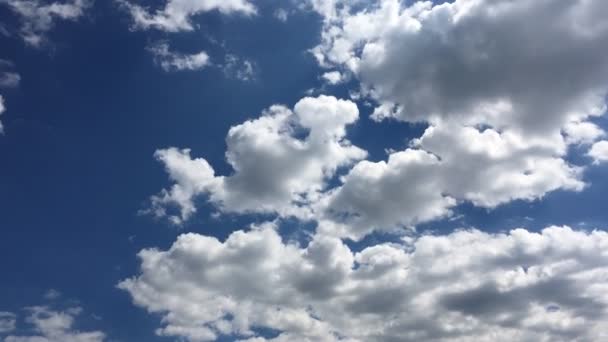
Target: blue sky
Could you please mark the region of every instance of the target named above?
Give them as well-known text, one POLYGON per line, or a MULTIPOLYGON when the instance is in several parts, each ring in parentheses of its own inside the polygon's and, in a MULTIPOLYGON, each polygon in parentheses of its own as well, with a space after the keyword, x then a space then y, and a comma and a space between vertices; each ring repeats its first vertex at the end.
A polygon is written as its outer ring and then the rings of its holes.
POLYGON ((56 1, 73 7, 48 12, 53 1, 0 0, 0 128, 0 229, 0 340, 15 342, 42 335, 46 341, 308 341, 478 340, 500 336, 506 340, 601 340, 608 299, 596 289, 605 288, 608 271, 605 198, 608 151, 604 143, 608 64, 604 59, 608 27, 598 13, 608 13, 608 6, 600 0, 567 5, 561 0, 504 2, 502 9, 491 1, 460 0, 443 4, 400 2, 232 0, 219 5, 213 1, 56 1), (426 279, 423 264, 458 259, 450 267, 479 281, 470 283, 447 272, 425 286, 436 289, 436 302, 420 303, 406 299, 396 309, 379 297, 428 298, 423 286, 407 278, 426 279), (187 9, 185 22, 158 11, 171 6, 187 9), (527 285, 503 285, 519 269, 525 269, 527 285), (184 61, 203 51, 209 60, 184 67, 184 61), (424 254, 435 239, 451 246, 424 254), (487 315, 516 317, 509 322, 485 320, 487 315), (530 306, 505 305, 511 298, 530 301, 530 306), (534 282, 529 268, 551 275, 534 282), (483 292, 490 284, 502 284, 498 292, 483 292), (328 81, 322 75, 334 71, 340 80, 328 81), (448 332, 446 325, 471 324, 448 332), (196 209, 185 216, 180 210, 191 205, 196 209), (153 9, 143 20, 135 12, 153 9), (275 104, 285 105, 275 113, 268 109, 275 104), (558 35, 566 38, 544 46, 558 35), (419 331, 406 317, 418 320, 419 331), (165 55, 154 49, 166 45, 165 55), (55 329, 44 324, 54 318, 55 329), (504 253, 501 263, 491 259, 504 253))

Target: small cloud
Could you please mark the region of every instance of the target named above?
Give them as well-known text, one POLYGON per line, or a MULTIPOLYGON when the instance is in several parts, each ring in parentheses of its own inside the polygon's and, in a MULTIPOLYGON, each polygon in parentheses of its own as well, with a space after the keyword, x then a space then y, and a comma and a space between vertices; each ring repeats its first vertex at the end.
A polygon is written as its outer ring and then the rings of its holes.
POLYGON ((206 52, 202 51, 192 54, 186 54, 170 51, 167 42, 160 42, 147 48, 148 51, 153 54, 155 62, 163 68, 166 72, 188 70, 198 70, 202 69, 210 64, 209 56, 206 52))
POLYGON ((16 329, 16 315, 10 312, 0 312, 0 334, 4 333, 8 333, 16 329))
POLYGON ((278 8, 280 9, 275 10, 274 14, 273 14, 276 19, 282 22, 286 22, 288 20, 289 12, 286 10, 282 8, 278 8))
MULTIPOLYGON (((4 104, 4 99, 1 94, 0 97, 0 115, 5 112, 6 108, 4 104)), ((0 134, 3 134, 4 132, 4 128, 2 123, 0 120, 0 134)))
POLYGON ((592 146, 588 153, 589 156, 594 159, 594 163, 597 164, 608 161, 608 141, 604 140, 598 142, 593 145, 592 146))
MULTIPOLYGON (((19 34, 26 44, 35 47, 39 47, 46 42, 46 35, 54 26, 57 20, 77 21, 92 4, 91 0, 75 0, 67 1, 62 3, 56 2, 49 3, 38 0, 3 0, 0 3, 7 5, 15 14, 19 15, 21 22, 21 26, 19 30, 19 34)), ((0 31, 4 35, 11 35, 3 26, 0 31)))
POLYGON ((59 290, 51 289, 50 289, 45 293, 44 298, 47 300, 55 300, 61 297, 61 292, 57 291, 59 290))
POLYGON ((246 59, 239 58, 238 56, 231 54, 227 54, 225 58, 225 63, 223 67, 223 70, 226 77, 233 78, 243 81, 251 81, 255 80, 258 73, 258 69, 256 63, 250 60, 246 59))
POLYGON ((338 71, 330 71, 332 72, 327 72, 322 75, 322 78, 328 83, 332 85, 335 85, 343 82, 346 80, 344 75, 338 71))

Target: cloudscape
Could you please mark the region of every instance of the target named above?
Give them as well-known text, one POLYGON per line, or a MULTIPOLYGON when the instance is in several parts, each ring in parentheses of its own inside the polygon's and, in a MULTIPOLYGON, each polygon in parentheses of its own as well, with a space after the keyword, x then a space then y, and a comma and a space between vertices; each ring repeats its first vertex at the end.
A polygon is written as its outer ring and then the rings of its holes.
POLYGON ((226 341, 256 342, 531 341, 608 341, 608 173, 608 1, 599 0, 0 0, 0 342, 185 342, 226 341))

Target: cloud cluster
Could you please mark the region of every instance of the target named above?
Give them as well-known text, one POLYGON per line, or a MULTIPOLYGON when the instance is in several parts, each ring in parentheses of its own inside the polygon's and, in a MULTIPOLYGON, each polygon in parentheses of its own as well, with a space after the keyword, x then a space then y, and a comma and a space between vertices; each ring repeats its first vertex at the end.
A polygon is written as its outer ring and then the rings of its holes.
POLYGON ((162 67, 166 72, 188 70, 198 70, 202 69, 210 64, 209 57, 207 53, 203 51, 193 54, 186 54, 170 51, 168 44, 165 42, 161 42, 148 47, 148 51, 153 55, 156 63, 162 67))
MULTIPOLYGON (((56 311, 46 306, 36 306, 25 309, 30 313, 24 320, 31 326, 32 335, 26 336, 22 336, 10 335, 4 338, 3 342, 101 342, 105 341, 105 334, 99 331, 83 332, 78 331, 73 328, 75 319, 81 312, 82 308, 70 308, 64 311, 56 311)), ((13 314, 8 314, 8 319, 12 319, 12 329, 5 331, 9 332, 15 328, 15 320, 16 316, 13 314)), ((0 334, 2 332, 1 328, 4 323, 0 323, 0 334)), ((0 322, 4 319, 0 314, 0 322)))
MULTIPOLYGON (((512 130, 503 131, 451 124, 444 122, 431 126, 405 150, 392 152, 386 161, 373 162, 365 160, 366 152, 347 141, 345 127, 355 122, 359 114, 355 103, 326 96, 300 99, 292 111, 282 106, 273 106, 261 117, 231 128, 227 138, 227 159, 235 173, 227 177, 217 176, 206 160, 190 157, 190 150, 167 149, 157 151, 156 156, 163 163, 175 185, 152 198, 152 212, 159 216, 168 216, 175 224, 181 224, 196 212, 195 197, 205 196, 223 212, 239 212, 276 213, 282 216, 293 216, 322 222, 327 234, 358 239, 375 230, 393 230, 449 216, 453 207, 462 202, 469 202, 479 207, 490 208, 516 200, 535 200, 557 189, 579 191, 583 189, 582 168, 570 164, 563 159, 568 149, 568 137, 558 132, 552 136, 532 138, 512 130), (179 215, 168 214, 167 207, 178 206, 179 215), (344 169, 345 175, 335 180, 336 170, 344 169)), ((581 141, 589 134, 577 132, 577 141, 581 141)))
POLYGON ((520 228, 506 233, 492 234, 474 230, 457 231, 447 235, 420 236, 408 242, 372 246, 355 253, 338 239, 316 234, 306 247, 284 242, 271 225, 263 225, 247 231, 235 231, 223 243, 212 237, 190 233, 180 236, 169 250, 146 249, 140 252, 141 275, 120 282, 119 287, 129 292, 136 304, 163 316, 163 327, 156 332, 160 335, 185 337, 190 341, 212 341, 223 335, 250 341, 267 341, 256 332, 260 328, 277 331, 276 341, 542 341, 602 340, 608 337, 602 326, 607 319, 608 291, 608 234, 600 231, 586 232, 573 230, 567 227, 548 227, 537 234, 520 228))
POLYGON ((192 17, 201 13, 216 10, 224 14, 240 13, 246 15, 252 15, 256 13, 256 7, 247 0, 167 0, 164 8, 153 11, 127 0, 116 0, 127 9, 134 21, 134 28, 139 29, 148 29, 152 28, 169 32, 189 31, 193 30, 195 26, 191 21, 192 17))
POLYGON ((202 158, 191 159, 190 151, 171 148, 157 151, 155 155, 164 165, 175 185, 152 198, 152 210, 157 216, 167 215, 166 206, 178 205, 180 214, 169 216, 174 223, 180 223, 189 218, 196 210, 193 200, 198 196, 207 195, 210 201, 226 212, 266 212, 302 216, 306 215, 307 205, 316 199, 328 180, 332 178, 337 170, 365 157, 366 153, 345 139, 346 127, 358 119, 358 109, 354 103, 329 96, 321 96, 316 98, 305 98, 296 103, 293 110, 277 105, 270 107, 262 116, 231 128, 226 139, 228 149, 225 156, 235 172, 227 176, 216 176, 212 167, 202 158))
POLYGON ((409 122, 431 122, 449 121, 465 125, 485 125, 501 130, 510 129, 530 135, 545 135, 560 131, 566 124, 582 122, 591 116, 603 114, 605 110, 606 81, 608 77, 608 62, 604 57, 608 44, 608 26, 604 18, 608 11, 608 4, 601 0, 574 1, 556 0, 526 1, 494 0, 459 0, 437 4, 424 0, 407 5, 397 0, 383 0, 373 6, 353 5, 345 1, 335 1, 333 10, 316 7, 326 17, 321 44, 312 50, 322 66, 346 68, 361 81, 362 90, 380 104, 373 115, 375 119, 395 118, 409 122))
POLYGON ((54 2, 48 3, 44 1, 36 0, 0 0, 0 4, 6 4, 12 11, 20 16, 22 24, 20 30, 20 34, 23 40, 31 46, 38 47, 42 45, 46 40, 46 33, 53 28, 57 20, 70 20, 74 21, 84 15, 85 10, 91 6, 93 0, 67 0, 64 2, 54 2))
POLYGON ((567 148, 562 136, 557 135, 552 139, 530 139, 510 131, 501 133, 494 130, 443 124, 429 127, 420 138, 415 140, 408 149, 391 153, 386 161, 375 162, 361 161, 343 178, 343 184, 331 191, 320 206, 324 208, 325 217, 341 223, 337 228, 338 235, 358 238, 376 229, 384 229, 402 226, 409 226, 450 215, 450 209, 459 202, 466 201, 483 208, 491 208, 516 200, 532 200, 543 197, 547 193, 558 189, 580 191, 586 186, 582 181, 582 168, 570 165, 561 158, 567 148))

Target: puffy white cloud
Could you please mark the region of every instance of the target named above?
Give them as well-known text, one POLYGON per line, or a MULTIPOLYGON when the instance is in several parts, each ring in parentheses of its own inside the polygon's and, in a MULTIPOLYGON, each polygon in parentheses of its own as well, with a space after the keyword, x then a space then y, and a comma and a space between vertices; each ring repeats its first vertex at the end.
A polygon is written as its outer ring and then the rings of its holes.
POLYGON ((304 98, 297 102, 293 110, 277 105, 271 107, 259 118, 233 127, 228 131, 226 159, 235 172, 228 176, 215 176, 213 168, 203 159, 191 159, 189 150, 180 150, 173 148, 157 151, 156 157, 163 162, 171 178, 176 184, 152 198, 153 212, 161 216, 167 215, 166 206, 177 205, 180 209, 180 213, 169 218, 176 223, 180 223, 196 211, 193 201, 196 196, 205 195, 223 211, 234 212, 275 212, 287 215, 306 215, 306 205, 317 198, 319 193, 339 167, 347 166, 366 156, 366 152, 352 145, 345 137, 346 127, 358 119, 358 109, 354 103, 328 96, 320 96, 316 98, 304 98))
POLYGON ((126 0, 116 0, 128 10, 134 21, 134 27, 138 29, 146 29, 153 28, 169 32, 190 31, 194 29, 194 24, 190 21, 192 17, 198 14, 215 10, 225 14, 239 13, 247 15, 251 15, 256 13, 256 7, 247 0, 168 0, 163 8, 153 11, 126 0))
POLYGON ((2 334, 10 332, 14 330, 15 330, 16 324, 16 315, 10 312, 4 312, 0 311, 0 334, 2 334))
POLYGON ((583 189, 582 169, 567 163, 562 157, 566 150, 566 143, 561 135, 557 134, 551 139, 545 138, 531 139, 511 131, 501 133, 491 129, 480 130, 476 128, 442 124, 429 127, 420 138, 414 141, 411 148, 390 154, 387 162, 377 162, 361 161, 344 177, 342 186, 329 192, 327 198, 319 202, 317 212, 324 211, 324 217, 338 224, 324 226, 339 235, 359 238, 375 229, 393 229, 400 226, 411 226, 423 222, 448 216, 452 207, 462 201, 468 201, 479 207, 491 208, 516 200, 534 200, 542 197, 547 193, 558 189, 579 191, 583 189))
POLYGON ((338 84, 344 81, 345 79, 343 75, 338 71, 331 71, 323 74, 322 77, 326 82, 333 85, 338 84))
POLYGON ((446 217, 456 204, 466 201, 480 207, 491 208, 516 200, 536 200, 557 189, 579 191, 583 189, 582 168, 570 164, 563 159, 568 147, 568 138, 557 132, 551 137, 530 137, 512 130, 502 131, 443 123, 431 126, 405 150, 391 153, 387 162, 359 161, 341 180, 337 187, 331 188, 326 185, 340 166, 349 166, 365 157, 365 152, 351 145, 345 138, 345 127, 356 120, 358 112, 353 102, 322 96, 318 98, 306 98, 297 103, 293 112, 284 107, 274 106, 262 117, 231 128, 227 140, 227 159, 236 172, 228 177, 215 176, 213 169, 204 159, 192 159, 189 150, 168 149, 157 151, 157 158, 164 163, 175 185, 152 198, 152 211, 158 216, 166 216, 179 225, 196 211, 193 199, 204 194, 224 212, 263 212, 318 220, 327 234, 358 239, 374 230, 392 230, 446 217), (176 204, 180 211, 179 215, 168 215, 166 208, 176 204))
POLYGON ((0 4, 4 4, 21 17, 22 23, 20 31, 21 36, 26 43, 37 48, 44 43, 46 39, 45 34, 52 29, 56 20, 70 20, 74 21, 84 15, 85 10, 91 6, 93 0, 67 0, 63 2, 54 2, 48 3, 44 1, 36 0, 0 0, 0 4))
POLYGON ((571 122, 566 124, 564 128, 564 132, 566 136, 566 141, 571 144, 575 143, 584 144, 588 144, 592 143, 599 138, 604 136, 605 132, 599 127, 595 124, 590 122, 571 122))
POLYGON ((506 233, 494 234, 473 230, 463 230, 444 235, 419 236, 404 244, 380 244, 354 253, 338 239, 316 235, 306 247, 284 242, 270 224, 247 230, 234 232, 223 242, 211 237, 191 233, 180 236, 169 250, 146 249, 140 252, 141 273, 117 285, 130 293, 135 304, 164 317, 158 335, 183 337, 190 341, 214 341, 224 334, 252 342, 267 341, 256 333, 257 327, 278 331, 278 337, 270 341, 526 341, 604 340, 608 337, 602 324, 607 320, 608 291, 608 233, 601 231, 585 232, 563 227, 549 227, 539 232, 517 229, 506 233))
POLYGON ((77 331, 73 329, 75 318, 83 311, 79 308, 71 308, 64 311, 55 311, 45 306, 28 307, 27 309, 31 314, 24 320, 32 326, 34 335, 28 336, 9 336, 5 337, 4 342, 101 342, 105 340, 105 334, 99 331, 85 332, 77 331))
POLYGON ((162 42, 148 47, 148 51, 154 55, 155 61, 158 64, 166 71, 199 70, 210 64, 209 57, 207 53, 203 51, 193 54, 186 54, 170 51, 167 43, 162 42))
POLYGON ((606 81, 608 77, 608 60, 601 57, 608 52, 608 26, 604 18, 608 11, 608 3, 602 0, 570 1, 562 0, 518 1, 504 0, 457 0, 436 5, 429 1, 406 4, 397 0, 383 0, 373 5, 336 1, 314 6, 326 18, 321 44, 312 50, 323 66, 338 66, 348 69, 358 77, 365 92, 380 103, 374 114, 375 119, 391 117, 410 122, 454 121, 466 125, 489 125, 499 130, 510 129, 534 135, 552 134, 571 122, 582 123, 590 116, 602 114, 605 110, 606 81))
POLYGON ((588 153, 588 155, 594 159, 595 163, 598 163, 608 161, 608 141, 599 141, 592 146, 588 153))

